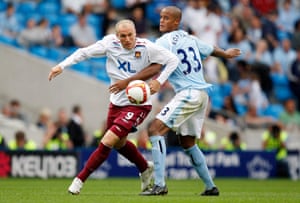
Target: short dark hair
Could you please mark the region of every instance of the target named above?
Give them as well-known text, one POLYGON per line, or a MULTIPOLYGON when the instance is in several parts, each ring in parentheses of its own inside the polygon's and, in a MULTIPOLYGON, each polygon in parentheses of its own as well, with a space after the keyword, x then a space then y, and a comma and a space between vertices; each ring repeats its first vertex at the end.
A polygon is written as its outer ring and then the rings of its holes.
POLYGON ((23 139, 24 141, 25 137, 25 133, 22 131, 17 131, 15 135, 16 140, 18 140, 23 139))
POLYGON ((78 105, 74 105, 73 108, 72 112, 75 113, 79 113, 81 111, 81 107, 78 105))

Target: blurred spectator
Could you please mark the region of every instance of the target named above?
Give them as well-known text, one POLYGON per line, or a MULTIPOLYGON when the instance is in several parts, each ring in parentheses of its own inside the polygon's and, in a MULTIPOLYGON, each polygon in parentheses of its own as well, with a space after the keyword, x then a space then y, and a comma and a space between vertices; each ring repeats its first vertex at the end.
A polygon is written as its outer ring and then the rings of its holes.
POLYGON ((222 8, 222 3, 220 2, 228 2, 229 4, 229 0, 224 1, 220 0, 217 1, 220 3, 215 5, 214 13, 217 15, 221 22, 221 32, 219 33, 217 45, 218 43, 219 47, 227 47, 229 34, 231 29, 232 24, 231 19, 227 12, 227 9, 222 8))
POLYGON ((2 149, 6 149, 7 147, 6 142, 4 137, 0 132, 0 151, 2 149))
POLYGON ((57 127, 57 128, 61 128, 62 130, 60 131, 64 132, 67 132, 67 126, 69 121, 69 117, 65 109, 64 108, 60 108, 57 113, 57 117, 55 121, 56 122, 54 122, 57 127))
POLYGON ((197 2, 198 1, 192 0, 188 0, 186 5, 183 9, 182 14, 182 20, 183 28, 193 34, 192 29, 193 31, 193 24, 190 22, 193 22, 194 19, 200 19, 200 8, 197 2))
POLYGON ((62 109, 59 109, 57 113, 57 117, 55 122, 51 124, 49 124, 43 140, 43 145, 44 149, 49 150, 62 150, 71 149, 73 148, 73 144, 70 138, 70 136, 68 130, 68 126, 69 118, 65 109, 61 108, 62 109))
POLYGON ((269 69, 272 69, 274 64, 273 58, 271 52, 269 51, 267 41, 263 39, 259 39, 255 44, 255 48, 253 60, 253 63, 260 63, 265 65, 269 67, 269 69))
POLYGON ((73 146, 71 141, 70 140, 69 135, 67 130, 67 126, 69 119, 65 109, 62 108, 58 110, 57 115, 56 121, 53 123, 49 123, 43 140, 43 148, 47 150, 60 150, 71 149, 73 146))
POLYGON ((109 4, 109 0, 86 0, 86 4, 84 6, 84 11, 87 13, 97 14, 101 14, 101 15, 105 13, 108 9, 110 2, 109 4))
POLYGON ((221 16, 216 15, 217 6, 212 1, 208 0, 201 0, 203 1, 198 1, 198 2, 200 9, 201 20, 196 22, 193 18, 193 20, 188 23, 190 23, 190 27, 195 35, 200 39, 212 45, 216 45, 219 40, 220 33, 222 32, 222 23, 220 17, 221 16))
POLYGON ((242 51, 241 55, 233 59, 228 60, 227 66, 229 74, 229 80, 233 81, 237 81, 236 68, 235 66, 240 64, 237 64, 237 62, 242 60, 246 62, 247 64, 253 57, 253 52, 250 43, 246 38, 246 31, 242 28, 237 27, 234 31, 233 31, 229 37, 228 46, 227 48, 231 48, 236 47, 242 51))
MULTIPOLYGON (((48 127, 43 140, 43 148, 47 150, 62 150, 71 149, 73 148, 73 144, 71 140, 70 139, 67 129, 65 126, 61 126, 61 124, 60 122, 56 122, 53 124, 49 125, 49 127, 48 127)), ((60 116, 65 113, 62 112, 59 112, 59 116, 60 116)), ((62 119, 65 120, 65 118, 62 119)))
POLYGON ((248 100, 247 96, 250 90, 250 86, 251 82, 249 75, 250 77, 250 67, 248 63, 246 61, 242 60, 237 62, 237 67, 234 69, 237 69, 238 73, 235 77, 237 80, 234 84, 233 82, 232 90, 231 94, 232 94, 234 101, 234 102, 236 105, 238 113, 242 113, 240 111, 240 107, 245 107, 247 106, 248 100))
POLYGON ((119 19, 118 13, 117 12, 115 8, 111 7, 109 7, 104 15, 103 23, 101 28, 99 29, 102 29, 104 34, 107 35, 107 34, 111 34, 115 32, 115 25, 119 19))
POLYGON ((235 105, 233 97, 230 94, 228 97, 227 95, 224 99, 224 102, 222 108, 222 110, 224 110, 227 116, 230 117, 235 117, 238 112, 237 113, 236 105, 235 105))
POLYGON ((277 8, 277 4, 276 0, 260 1, 262 0, 251 0, 251 4, 255 10, 257 12, 261 15, 264 15, 276 9, 277 8))
POLYGON ((9 2, 7 5, 5 12, 0 13, 0 35, 2 35, 11 38, 16 38, 18 33, 20 30, 20 26, 15 14, 15 8, 13 3, 9 2))
POLYGON ((22 112, 22 107, 20 101, 16 99, 14 99, 10 101, 10 118, 22 120, 22 121, 27 122, 26 116, 22 112))
MULTIPOLYGON (((206 2, 202 4, 203 15, 201 19, 202 20, 195 24, 197 24, 197 29, 193 30, 196 36, 203 41, 204 41, 212 45, 217 45, 220 39, 220 36, 222 32, 223 27, 221 19, 221 16, 217 15, 216 12, 218 12, 218 7, 213 1, 209 1, 205 0, 207 1, 199 1, 202 2, 206 2)), ((220 68, 222 68, 222 61, 217 58, 213 57, 209 57, 204 61, 204 65, 206 78, 209 82, 215 83, 219 83, 220 79, 220 68)), ((228 79, 227 77, 226 80, 228 79)))
POLYGON ((251 17, 250 27, 247 31, 247 34, 248 38, 252 45, 254 47, 262 37, 263 34, 262 27, 261 17, 257 15, 253 15, 252 19, 251 17))
POLYGON ((18 41, 22 46, 27 47, 38 45, 48 46, 50 44, 51 40, 51 30, 49 27, 49 22, 46 18, 42 18, 35 26, 33 20, 30 19, 27 23, 27 28, 21 32, 18 38, 18 41))
POLYGON ((294 31, 295 30, 292 36, 291 43, 294 50, 300 49, 300 18, 296 21, 295 26, 295 27, 294 31))
POLYGON ((284 111, 280 114, 279 119, 279 120, 284 126, 287 131, 293 131, 293 129, 299 129, 300 131, 300 113, 296 108, 296 103, 294 99, 289 99, 284 102, 284 111))
POLYGON ((85 5, 87 1, 88 0, 75 0, 77 1, 71 0, 61 0, 62 8, 63 8, 63 12, 78 15, 84 10, 85 5))
POLYGON ((237 127, 235 126, 243 127, 244 125, 242 119, 239 117, 237 108, 232 95, 230 95, 224 97, 223 104, 221 108, 221 110, 213 111, 211 111, 209 116, 214 119, 217 123, 220 123, 225 124, 231 127, 237 127))
POLYGON ((290 37, 294 30, 294 25, 297 19, 299 19, 300 15, 299 10, 296 9, 291 0, 284 0, 283 5, 281 6, 279 6, 278 13, 279 14, 278 17, 277 24, 279 27, 281 32, 283 32, 283 34, 287 34, 290 37))
POLYGON ((263 23, 262 28, 262 36, 266 41, 267 39, 268 46, 270 51, 273 52, 273 50, 277 47, 279 43, 277 34, 278 30, 277 24, 276 23, 278 16, 278 14, 276 10, 268 12, 265 16, 266 17, 262 19, 263 23))
POLYGON ((270 116, 266 116, 259 114, 259 113, 255 106, 251 105, 247 107, 247 111, 244 116, 244 120, 247 126, 247 127, 254 128, 264 128, 275 122, 275 120, 274 118, 270 116))
POLYGON ((288 74, 288 70, 291 65, 296 58, 296 56, 297 58, 295 50, 292 49, 290 40, 288 38, 284 38, 281 42, 281 45, 279 46, 274 50, 273 57, 275 63, 274 66, 274 71, 284 75, 286 75, 288 74))
POLYGON ((255 107, 259 112, 263 112, 265 109, 269 104, 268 98, 267 98, 265 94, 262 90, 259 80, 258 76, 252 69, 250 72, 250 82, 249 91, 247 96, 248 100, 248 105, 255 106, 255 107))
POLYGON ((12 150, 36 150, 37 148, 36 144, 35 142, 31 140, 27 140, 25 133, 22 131, 17 131, 15 134, 15 139, 10 141, 8 144, 9 149, 12 150))
POLYGON ((252 49, 249 41, 246 37, 246 33, 247 34, 245 29, 239 27, 234 30, 229 37, 229 41, 228 48, 237 47, 241 50, 242 50, 242 54, 238 57, 236 57, 236 60, 244 60, 249 61, 252 57, 252 49))
POLYGON ((146 19, 144 14, 144 10, 141 7, 137 6, 133 8, 132 9, 132 14, 129 19, 130 19, 134 22, 136 29, 137 37, 147 37, 147 31, 148 23, 146 19))
POLYGON ((97 41, 97 40, 94 28, 91 26, 87 24, 87 15, 84 13, 80 13, 82 14, 79 14, 77 19, 77 23, 73 24, 70 29, 70 34, 73 40, 74 40, 74 44, 78 47, 85 47, 97 41))
POLYGON ((35 26, 36 28, 36 23, 35 19, 31 18, 29 18, 26 22, 26 26, 20 33, 17 38, 18 43, 24 46, 29 46, 29 42, 27 42, 30 37, 31 37, 31 33, 35 32, 34 31, 35 26))
POLYGON ((83 125, 83 117, 81 107, 78 105, 74 105, 72 111, 72 115, 67 127, 69 132, 70 138, 75 148, 80 147, 84 147, 86 143, 86 139, 84 130, 83 125))
POLYGON ((106 121, 103 121, 101 127, 98 129, 94 131, 92 141, 90 145, 92 147, 98 147, 98 145, 99 145, 102 138, 106 130, 106 121))
POLYGON ((233 131, 227 136, 229 137, 223 137, 221 140, 221 145, 220 149, 228 151, 237 151, 246 150, 247 147, 245 142, 242 142, 241 138, 239 133, 235 131, 233 131))
POLYGON ((126 7, 131 8, 137 6, 145 5, 150 2, 152 1, 150 0, 126 0, 126 7))
POLYGON ((288 74, 289 85, 291 90, 296 98, 297 106, 298 111, 300 111, 300 47, 299 47, 296 53, 297 55, 296 59, 292 62, 291 66, 288 71, 287 76, 288 74))
POLYGON ((57 25, 53 25, 52 28, 51 44, 55 47, 70 47, 74 46, 74 42, 71 36, 65 36, 62 34, 61 27, 60 25, 56 24, 57 25))
POLYGON ((251 27, 250 26, 251 20, 254 14, 254 12, 250 4, 250 0, 238 0, 238 1, 232 8, 231 16, 232 15, 236 17, 240 18, 244 28, 247 30, 251 27))
POLYGON ((222 10, 223 12, 227 14, 228 13, 231 11, 232 1, 233 0, 217 0, 217 2, 222 10))
POLYGON ((264 94, 266 94, 267 98, 269 99, 273 92, 273 82, 271 78, 271 70, 269 66, 263 63, 258 62, 254 62, 251 66, 252 72, 253 72, 257 75, 259 82, 261 88, 264 94))
POLYGON ((11 112, 9 104, 4 104, 1 109, 1 114, 6 118, 10 118, 11 116, 11 112))
POLYGON ((46 132, 49 125, 52 125, 51 112, 48 108, 44 108, 40 111, 38 119, 36 123, 36 126, 43 131, 46 132))
POLYGON ((280 125, 278 124, 273 124, 265 131, 263 132, 262 137, 262 146, 264 150, 268 151, 272 151, 276 152, 276 157, 277 165, 276 163, 277 169, 277 177, 289 177, 289 168, 287 160, 287 152, 286 143, 288 136, 288 134, 283 130, 282 130, 280 125))

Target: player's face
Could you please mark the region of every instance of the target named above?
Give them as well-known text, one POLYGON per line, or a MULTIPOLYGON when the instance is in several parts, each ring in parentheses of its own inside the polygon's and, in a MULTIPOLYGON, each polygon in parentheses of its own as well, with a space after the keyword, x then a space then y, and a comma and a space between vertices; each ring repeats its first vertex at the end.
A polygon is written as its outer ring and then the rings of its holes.
POLYGON ((129 50, 134 48, 135 46, 136 36, 136 32, 134 27, 129 25, 123 25, 125 26, 120 26, 117 33, 117 37, 118 37, 123 47, 124 48, 129 50))
POLYGON ((178 25, 178 21, 174 18, 174 15, 172 15, 171 11, 167 10, 168 9, 163 9, 160 14, 160 24, 159 28, 160 32, 170 32, 177 29, 178 25))

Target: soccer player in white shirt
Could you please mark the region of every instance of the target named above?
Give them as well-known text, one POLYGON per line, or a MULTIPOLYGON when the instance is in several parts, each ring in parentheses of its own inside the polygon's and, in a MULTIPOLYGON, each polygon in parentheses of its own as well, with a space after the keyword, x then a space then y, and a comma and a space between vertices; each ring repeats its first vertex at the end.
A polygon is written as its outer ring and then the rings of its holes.
POLYGON ((132 80, 137 79, 145 80, 150 78, 160 71, 161 65, 165 65, 164 69, 157 78, 160 84, 163 84, 171 73, 175 70, 179 62, 177 58, 173 53, 162 47, 153 43, 146 39, 137 38, 134 23, 129 20, 121 20, 116 25, 116 34, 107 35, 101 40, 85 48, 80 48, 60 63, 51 69, 48 79, 51 80, 62 72, 65 67, 75 64, 91 57, 96 57, 107 56, 106 68, 112 84, 116 83, 117 85, 112 85, 109 87, 110 93, 110 105, 107 120, 107 130, 98 147, 90 156, 85 166, 73 181, 68 190, 71 194, 79 194, 83 183, 93 171, 97 169, 107 158, 112 148, 114 148, 121 154, 136 165, 141 174, 142 185, 141 188, 144 192, 150 184, 153 171, 153 164, 146 161, 142 155, 137 149, 134 144, 127 140, 127 136, 132 130, 132 128, 137 126, 142 123, 152 108, 150 101, 140 105, 133 105, 128 100, 124 89, 119 89, 118 80, 125 86, 132 80), (137 73, 141 73, 137 77, 137 73))
MULTIPOLYGON (((181 19, 181 12, 179 8, 173 6, 169 6, 162 9, 160 15, 160 32, 166 33, 155 42, 161 45, 176 54, 180 61, 176 70, 172 73, 168 79, 174 89, 176 94, 171 100, 160 112, 151 124, 149 130, 150 139, 152 146, 152 153, 154 164, 154 185, 152 189, 141 193, 141 195, 166 195, 168 191, 165 181, 165 169, 166 147, 164 136, 169 130, 175 131, 179 137, 181 146, 189 157, 192 164, 200 178, 204 181, 206 188, 202 195, 219 195, 218 189, 215 185, 209 173, 206 163, 205 158, 203 154, 196 144, 196 138, 200 138, 202 125, 204 121, 206 110, 208 103, 208 93, 204 90, 212 86, 204 81, 202 60, 209 55, 230 58, 240 55, 241 51, 234 48, 225 50, 206 44, 195 37, 190 35, 184 31, 178 29, 181 19)), ((150 83, 152 93, 159 89, 161 83, 153 79, 150 83)))

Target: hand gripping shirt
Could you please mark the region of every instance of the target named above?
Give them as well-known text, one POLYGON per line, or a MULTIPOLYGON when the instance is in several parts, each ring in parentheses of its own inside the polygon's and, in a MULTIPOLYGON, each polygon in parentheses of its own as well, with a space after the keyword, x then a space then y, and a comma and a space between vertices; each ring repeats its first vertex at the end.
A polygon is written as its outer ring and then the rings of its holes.
POLYGON ((177 30, 165 34, 158 39, 157 39, 156 43, 164 47, 172 52, 177 56, 179 60, 179 64, 177 69, 172 73, 168 79, 170 83, 173 87, 176 93, 184 89, 192 88, 193 89, 205 89, 211 86, 211 84, 207 83, 204 78, 203 71, 203 66, 202 61, 212 53, 214 49, 212 45, 206 44, 195 37, 189 34, 182 30, 177 30))
MULTIPOLYGON (((131 77, 146 67, 153 63, 165 65, 165 67, 157 79, 161 84, 165 82, 169 76, 176 68, 178 64, 178 60, 175 55, 166 49, 149 41, 149 40, 141 38, 137 38, 135 47, 130 50, 124 49, 116 35, 112 34, 106 36, 101 40, 87 47, 78 49, 58 65, 63 68, 75 64, 92 57, 100 57, 107 56, 106 69, 113 85, 116 81, 125 79, 131 77)), ((128 100, 124 90, 116 94, 110 94, 110 101, 115 105, 120 106, 133 105, 128 100)), ((147 105, 152 104, 148 101, 142 105, 147 105)))

